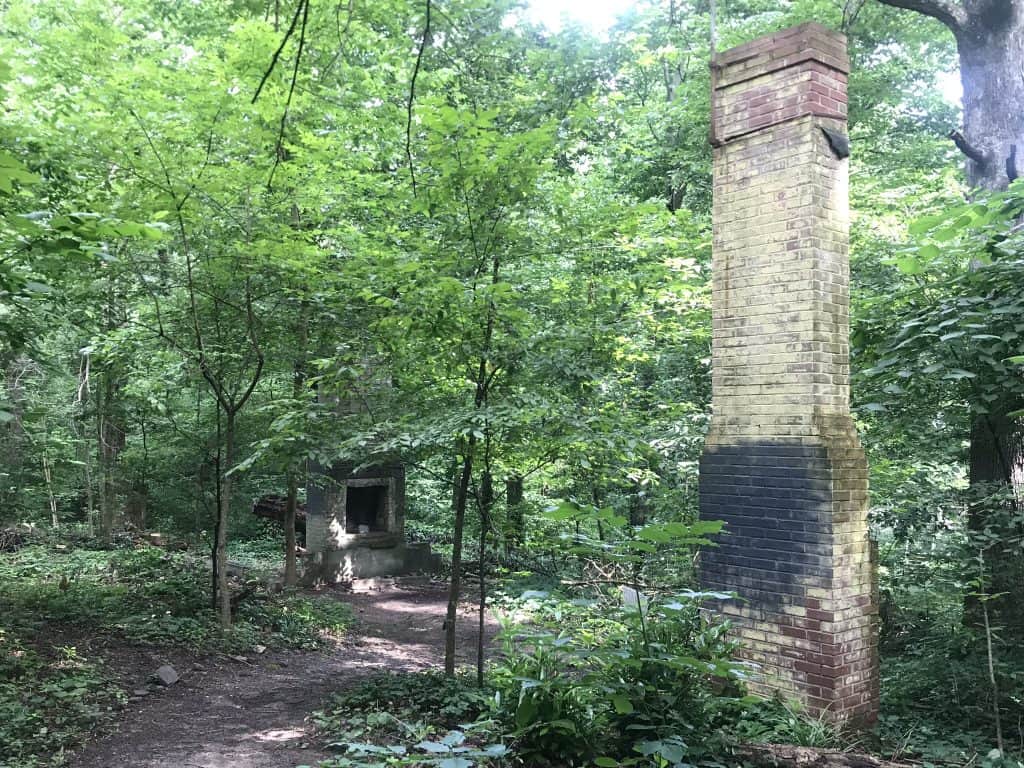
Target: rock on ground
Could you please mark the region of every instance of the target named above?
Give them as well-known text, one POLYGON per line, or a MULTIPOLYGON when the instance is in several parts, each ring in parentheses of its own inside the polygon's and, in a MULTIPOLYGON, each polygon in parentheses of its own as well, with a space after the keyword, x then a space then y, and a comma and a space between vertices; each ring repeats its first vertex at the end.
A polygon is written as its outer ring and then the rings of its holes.
MULTIPOLYGON (((241 663, 222 657, 206 657, 176 684, 132 704, 122 717, 117 732, 92 743, 68 761, 69 768, 293 768, 299 765, 313 765, 331 755, 319 749, 305 719, 331 694, 376 671, 412 671, 439 668, 443 665, 443 624, 447 596, 441 588, 431 587, 366 594, 338 594, 336 598, 351 604, 359 622, 353 634, 323 652, 268 652, 241 663)), ((471 663, 476 646, 476 620, 467 607, 460 615, 459 642, 463 663, 471 663)), ((178 668, 189 668, 183 659, 178 668)))

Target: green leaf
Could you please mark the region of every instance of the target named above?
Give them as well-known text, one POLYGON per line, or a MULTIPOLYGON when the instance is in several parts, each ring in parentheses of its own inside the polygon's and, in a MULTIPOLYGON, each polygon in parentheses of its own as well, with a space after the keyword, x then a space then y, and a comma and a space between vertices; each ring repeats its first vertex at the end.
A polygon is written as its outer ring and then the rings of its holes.
POLYGON ((611 700, 616 713, 624 715, 633 713, 634 709, 633 705, 629 698, 623 694, 619 694, 612 696, 611 700))
POLYGON ((898 269, 905 274, 912 275, 917 275, 923 273, 924 269, 920 261, 916 258, 908 256, 896 258, 896 264, 898 269))
POLYGON ((933 215, 920 218, 909 225, 908 230, 911 235, 919 235, 927 232, 941 224, 945 221, 945 217, 940 215, 933 215))
POLYGON ((415 745, 415 748, 419 750, 436 754, 447 754, 451 752, 451 747, 446 744, 436 742, 422 741, 415 745))
POLYGON ((460 746, 465 740, 465 734, 460 731, 454 730, 448 733, 442 740, 442 743, 450 747, 460 746))
POLYGON ((515 713, 515 719, 517 727, 522 728, 533 723, 535 717, 538 711, 538 707, 532 696, 527 695, 521 698, 515 713))
POLYGON ((603 756, 595 758, 594 763, 597 766, 601 768, 618 768, 619 765, 619 761, 610 757, 603 756))
POLYGON ((961 369, 953 369, 941 378, 945 379, 954 380, 959 380, 967 378, 976 378, 977 374, 961 369))

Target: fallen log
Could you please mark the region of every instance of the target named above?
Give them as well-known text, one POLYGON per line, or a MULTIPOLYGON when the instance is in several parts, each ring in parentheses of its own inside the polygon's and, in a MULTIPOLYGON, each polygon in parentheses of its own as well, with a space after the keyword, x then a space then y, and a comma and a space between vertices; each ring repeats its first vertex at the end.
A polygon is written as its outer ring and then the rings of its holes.
POLYGON ((756 768, 917 768, 913 764, 892 762, 861 753, 777 744, 744 744, 734 748, 734 754, 744 765, 756 768))
MULTIPOLYGON (((276 495, 267 495, 253 500, 252 511, 254 515, 276 521, 283 526, 285 519, 287 500, 286 496, 276 495)), ((305 504, 297 503, 295 525, 296 531, 305 535, 306 527, 306 509, 305 504)))

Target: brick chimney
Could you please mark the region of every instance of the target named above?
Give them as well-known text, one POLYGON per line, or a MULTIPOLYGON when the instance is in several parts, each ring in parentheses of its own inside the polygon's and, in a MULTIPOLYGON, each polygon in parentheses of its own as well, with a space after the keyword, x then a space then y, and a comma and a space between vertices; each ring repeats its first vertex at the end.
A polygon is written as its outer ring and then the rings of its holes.
POLYGON ((713 417, 699 471, 701 517, 726 521, 726 533, 702 554, 701 575, 705 589, 736 592, 741 599, 717 602, 713 607, 732 622, 747 659, 757 664, 754 690, 779 691, 836 721, 873 721, 877 710, 878 684, 875 574, 867 524, 867 464, 849 412, 849 306, 848 169, 846 131, 848 61, 844 36, 810 22, 717 54, 712 64, 714 172, 713 247, 713 417))

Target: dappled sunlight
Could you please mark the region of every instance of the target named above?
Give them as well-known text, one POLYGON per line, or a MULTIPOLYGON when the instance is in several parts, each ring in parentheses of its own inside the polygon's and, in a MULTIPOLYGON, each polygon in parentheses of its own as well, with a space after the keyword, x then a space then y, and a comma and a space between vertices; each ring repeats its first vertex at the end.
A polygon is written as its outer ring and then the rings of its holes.
POLYGON ((306 736, 305 730, 292 728, 294 729, 282 729, 265 731, 253 734, 253 738, 262 742, 284 742, 298 740, 306 736))

